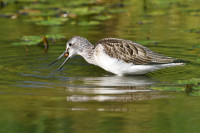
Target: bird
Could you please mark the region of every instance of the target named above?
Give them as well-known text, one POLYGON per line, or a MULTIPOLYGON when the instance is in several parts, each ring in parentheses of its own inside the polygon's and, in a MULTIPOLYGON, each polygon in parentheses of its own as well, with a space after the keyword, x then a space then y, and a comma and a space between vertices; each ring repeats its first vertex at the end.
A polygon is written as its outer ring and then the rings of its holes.
POLYGON ((129 75, 141 75, 158 70, 163 68, 176 66, 180 66, 185 64, 184 60, 174 58, 170 57, 157 53, 142 45, 138 43, 128 40, 116 38, 104 38, 100 40, 94 45, 89 42, 86 38, 79 36, 73 36, 66 44, 66 49, 55 61, 50 64, 49 65, 49 66, 53 64, 63 57, 66 57, 65 61, 61 65, 58 70, 60 70, 65 64, 69 59, 76 55, 80 55, 81 56, 90 64, 92 64, 100 67, 107 71, 115 74, 120 76, 129 75))

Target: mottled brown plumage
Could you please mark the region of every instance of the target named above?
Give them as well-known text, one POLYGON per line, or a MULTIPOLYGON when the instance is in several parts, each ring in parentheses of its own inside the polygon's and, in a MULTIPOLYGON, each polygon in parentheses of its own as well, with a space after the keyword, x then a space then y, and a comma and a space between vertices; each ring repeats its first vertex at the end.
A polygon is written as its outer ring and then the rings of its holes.
POLYGON ((104 38, 96 43, 96 47, 99 43, 100 44, 104 47, 105 52, 111 57, 116 58, 119 60, 123 60, 128 63, 141 64, 162 64, 174 62, 176 59, 169 57, 156 53, 149 49, 139 44, 129 40, 125 40, 116 38, 104 38))

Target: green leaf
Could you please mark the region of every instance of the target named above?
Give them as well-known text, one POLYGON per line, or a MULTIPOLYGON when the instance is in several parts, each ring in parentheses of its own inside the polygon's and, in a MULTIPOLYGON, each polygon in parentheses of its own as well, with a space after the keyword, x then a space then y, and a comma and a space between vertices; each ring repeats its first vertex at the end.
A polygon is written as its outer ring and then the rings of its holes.
POLYGON ((156 11, 148 12, 147 15, 154 16, 161 16, 166 14, 166 12, 162 10, 154 10, 156 11))
POLYGON ((79 15, 87 15, 98 14, 102 12, 105 8, 104 6, 95 6, 91 8, 87 7, 70 8, 67 10, 71 13, 73 13, 79 15))
POLYGON ((112 18, 112 16, 110 15, 99 15, 95 17, 93 17, 97 20, 104 21, 112 18))
MULTIPOLYGON (((13 45, 36 45, 42 42, 42 36, 37 36, 31 35, 33 36, 24 36, 22 37, 20 42, 15 42, 11 44, 13 45)), ((47 38, 48 39, 54 40, 58 40, 64 38, 65 38, 65 36, 57 34, 51 35, 53 34, 49 34, 45 35, 47 38)))
POLYGON ((38 4, 33 4, 25 5, 25 7, 23 8, 28 9, 32 9, 36 10, 34 9, 39 10, 49 9, 58 8, 62 6, 56 3, 52 4, 51 3, 47 4, 43 3, 36 3, 38 4))
POLYGON ((193 87, 194 90, 199 90, 200 92, 200 85, 193 87))
POLYGON ((191 96, 200 96, 200 91, 194 91, 188 94, 191 96))
POLYGON ((55 11, 52 10, 50 11, 36 12, 30 12, 29 15, 32 16, 56 16, 54 15, 59 14, 55 11))
POLYGON ((195 85, 199 83, 200 83, 200 79, 198 78, 191 78, 193 79, 185 80, 178 80, 177 83, 180 84, 195 84, 195 85))
POLYGON ((26 19, 23 21, 35 23, 41 21, 45 20, 44 19, 43 17, 33 17, 26 19))
POLYGON ((13 45, 35 45, 41 42, 42 41, 42 37, 38 36, 24 36, 20 39, 23 41, 19 42, 14 42, 13 45))
POLYGON ((69 19, 67 18, 48 18, 50 19, 40 21, 35 23, 38 25, 60 25, 65 24, 63 23, 69 19))
POLYGON ((100 22, 98 21, 83 21, 78 24, 81 26, 93 26, 100 25, 100 22))
POLYGON ((57 34, 51 35, 47 34, 46 36, 48 39, 59 40, 57 39, 67 38, 65 36, 57 34))
POLYGON ((39 36, 23 36, 21 39, 25 41, 29 41, 32 40, 36 41, 41 40, 41 37, 39 36))

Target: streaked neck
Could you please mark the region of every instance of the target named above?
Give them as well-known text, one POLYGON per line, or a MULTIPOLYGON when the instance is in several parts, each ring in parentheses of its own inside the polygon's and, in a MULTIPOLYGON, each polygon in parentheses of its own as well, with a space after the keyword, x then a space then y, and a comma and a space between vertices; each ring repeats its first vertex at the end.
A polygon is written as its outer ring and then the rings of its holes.
POLYGON ((94 45, 90 44, 86 45, 82 51, 77 54, 81 55, 88 63, 96 65, 96 62, 94 58, 94 45))

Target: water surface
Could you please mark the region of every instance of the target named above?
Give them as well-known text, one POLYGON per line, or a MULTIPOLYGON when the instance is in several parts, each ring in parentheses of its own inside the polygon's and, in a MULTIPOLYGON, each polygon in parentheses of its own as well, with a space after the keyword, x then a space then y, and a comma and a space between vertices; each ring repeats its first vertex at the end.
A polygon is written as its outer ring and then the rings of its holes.
MULTIPOLYGON (((96 26, 85 26, 73 25, 70 21, 60 26, 43 26, 25 21, 26 16, 22 16, 16 19, 12 19, 8 17, 0 17, 0 119, 0 132, 5 133, 28 133, 41 133, 46 132, 50 133, 75 132, 99 132, 118 133, 127 132, 172 133, 195 133, 200 132, 200 122, 199 90, 193 90, 193 87, 198 88, 199 76, 200 72, 199 67, 199 50, 200 42, 199 29, 200 17, 199 6, 200 2, 195 0, 185 1, 179 0, 162 2, 161 0, 149 1, 126 0, 121 3, 112 1, 105 3, 110 6, 123 4, 122 9, 126 11, 114 14, 112 19, 107 20, 96 26), (14 42, 18 42, 22 36, 29 35, 36 35, 41 36, 45 34, 62 34, 68 39, 76 35, 83 36, 93 43, 102 38, 107 37, 115 37, 133 40, 142 44, 155 51, 165 55, 190 61, 186 65, 163 69, 146 75, 136 76, 117 76, 105 71, 99 67, 88 64, 83 58, 77 56, 70 60, 61 71, 57 70, 62 61, 58 62, 50 68, 48 64, 58 57, 65 49, 66 40, 61 40, 50 45, 48 52, 38 45, 13 45, 14 42), (195 79, 195 83, 189 84, 184 81, 189 81, 195 79)), ((0 9, 0 14, 14 10, 16 13, 25 3, 11 3, 9 5, 0 9)), ((91 16, 85 16, 79 19, 91 19, 91 16)))

